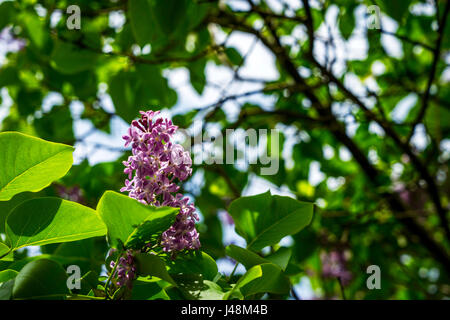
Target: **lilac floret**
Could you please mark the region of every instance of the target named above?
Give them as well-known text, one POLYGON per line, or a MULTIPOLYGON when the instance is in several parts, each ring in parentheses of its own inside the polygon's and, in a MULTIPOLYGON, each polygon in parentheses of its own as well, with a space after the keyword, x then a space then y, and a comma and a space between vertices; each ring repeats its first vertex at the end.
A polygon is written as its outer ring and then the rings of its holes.
POLYGON ((345 256, 344 252, 340 251, 333 250, 333 251, 327 253, 323 251, 320 256, 322 265, 322 276, 326 278, 339 278, 344 286, 345 285, 349 284, 352 279, 352 274, 347 268, 347 260, 345 256))
POLYGON ((179 187, 176 183, 186 180, 192 173, 192 160, 189 152, 178 144, 174 144, 170 141, 178 127, 174 125, 171 120, 164 118, 156 118, 160 111, 140 111, 141 118, 132 122, 127 134, 123 136, 126 146, 131 145, 132 155, 123 163, 125 167, 124 172, 128 177, 125 181, 125 185, 120 192, 128 192, 130 197, 136 199, 145 205, 162 206, 169 206, 181 209, 173 225, 163 233, 161 243, 165 251, 179 251, 185 249, 196 249, 200 247, 199 235, 195 227, 195 222, 199 220, 194 205, 189 203, 189 199, 178 192, 179 187))
MULTIPOLYGON (((127 286, 130 290, 132 287, 132 283, 135 278, 136 274, 136 267, 134 259, 132 252, 129 249, 124 257, 120 257, 116 268, 114 273, 111 277, 116 279, 116 286, 127 286)), ((115 266, 115 262, 111 260, 110 267, 113 269, 115 266)))

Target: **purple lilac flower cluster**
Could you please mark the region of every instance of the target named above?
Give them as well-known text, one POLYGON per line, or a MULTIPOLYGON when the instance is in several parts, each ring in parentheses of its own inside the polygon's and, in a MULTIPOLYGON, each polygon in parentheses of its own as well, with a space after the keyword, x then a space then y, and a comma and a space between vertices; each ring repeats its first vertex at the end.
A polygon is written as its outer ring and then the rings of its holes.
POLYGON ((123 162, 125 166, 124 173, 129 174, 121 191, 128 191, 130 197, 148 205, 178 207, 180 211, 174 224, 162 234, 162 244, 165 251, 177 251, 185 249, 196 249, 200 248, 199 236, 195 228, 195 222, 199 219, 194 206, 188 198, 177 192, 180 188, 175 182, 186 180, 192 173, 192 162, 189 152, 185 151, 183 147, 170 141, 178 128, 169 120, 164 118, 156 118, 160 111, 149 111, 145 112, 141 111, 141 119, 132 121, 128 134, 122 137, 126 141, 125 146, 132 145, 132 154, 127 161, 123 162))
MULTIPOLYGON (((132 252, 128 250, 125 256, 119 258, 118 264, 112 277, 113 278, 117 278, 116 285, 121 286, 127 286, 130 290, 132 286, 132 281, 134 280, 136 273, 136 268, 132 252)), ((115 262, 111 260, 110 267, 113 269, 115 266, 115 262)))
POLYGON ((344 252, 334 250, 328 253, 324 252, 321 253, 320 257, 322 265, 322 273, 323 277, 328 278, 339 278, 343 285, 347 285, 351 281, 352 277, 351 272, 347 269, 346 264, 347 259, 344 252))

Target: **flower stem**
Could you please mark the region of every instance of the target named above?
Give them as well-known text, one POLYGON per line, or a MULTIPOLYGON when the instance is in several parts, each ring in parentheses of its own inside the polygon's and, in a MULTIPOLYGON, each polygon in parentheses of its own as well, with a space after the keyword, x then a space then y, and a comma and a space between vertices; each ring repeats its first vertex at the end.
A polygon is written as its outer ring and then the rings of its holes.
POLYGON ((343 301, 344 300, 346 300, 346 298, 344 288, 342 281, 340 277, 337 277, 337 278, 339 285, 343 301))
POLYGON ((228 278, 228 281, 231 280, 232 277, 237 269, 237 267, 239 263, 237 261, 236 263, 233 270, 232 271, 228 278))
POLYGON ((111 299, 111 295, 110 297, 108 290, 109 283, 110 283, 113 276, 114 275, 121 256, 121 254, 119 254, 115 261, 115 264, 105 284, 105 290, 106 296, 110 299, 111 299))

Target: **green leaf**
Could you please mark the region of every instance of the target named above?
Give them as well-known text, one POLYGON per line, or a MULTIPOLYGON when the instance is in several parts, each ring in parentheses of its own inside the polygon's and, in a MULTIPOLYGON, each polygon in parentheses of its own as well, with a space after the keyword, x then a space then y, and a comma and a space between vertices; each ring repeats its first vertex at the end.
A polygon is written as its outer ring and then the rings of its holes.
MULTIPOLYGON (((136 72, 141 84, 139 91, 140 98, 135 101, 140 105, 144 104, 166 106, 164 107, 169 107, 175 104, 177 99, 176 92, 170 88, 169 88, 167 79, 162 76, 162 69, 154 65, 144 64, 136 64, 136 72)), ((155 110, 154 106, 152 110, 155 110)))
POLYGON ((222 300, 225 294, 222 289, 219 285, 211 281, 207 280, 206 280, 204 281, 203 282, 203 287, 201 291, 200 292, 198 299, 201 300, 222 300))
POLYGON ((97 272, 89 270, 86 274, 84 274, 80 280, 81 284, 80 282, 81 287, 80 292, 82 294, 88 294, 92 289, 96 289, 99 282, 98 277, 99 279, 99 275, 97 272))
POLYGON ((410 0, 404 0, 400 1, 381 1, 380 3, 382 10, 396 20, 400 22, 405 15, 405 14, 409 13, 408 9, 411 2, 410 0))
POLYGON ((88 70, 94 67, 99 56, 98 54, 92 51, 86 50, 72 44, 61 41, 57 41, 54 46, 53 51, 51 55, 51 65, 58 71, 63 74, 75 74, 84 71, 88 70))
POLYGON ((203 279, 213 281, 217 274, 218 270, 216 263, 209 255, 204 252, 200 251, 190 252, 191 253, 177 256, 175 260, 173 260, 169 257, 162 257, 165 261, 169 269, 168 273, 172 275, 177 274, 198 274, 202 275, 203 279))
POLYGON ((262 277, 262 270, 260 264, 249 269, 238 281, 233 287, 230 291, 228 291, 224 297, 224 301, 230 298, 236 291, 241 289, 242 287, 251 282, 261 277, 262 277))
POLYGON ((192 278, 186 277, 184 281, 180 281, 179 289, 182 293, 186 299, 205 300, 222 300, 225 294, 222 289, 219 285, 211 281, 207 280, 202 280, 201 278, 191 277, 192 278))
MULTIPOLYGON (((75 241, 58 244, 53 252, 47 252, 51 254, 49 258, 58 262, 64 266, 74 264, 78 265, 83 272, 91 270, 100 274, 102 265, 105 263, 104 257, 106 256, 107 248, 106 237, 96 237, 75 241)), ((43 253, 46 248, 44 247, 40 249, 43 253)))
POLYGON ((198 59, 188 65, 189 73, 190 77, 190 81, 192 85, 198 94, 200 95, 202 94, 206 84, 206 76, 204 71, 206 66, 206 59, 198 59))
POLYGON ((239 66, 240 65, 243 63, 243 58, 237 49, 236 49, 232 47, 229 47, 225 49, 225 53, 232 64, 235 65, 239 66))
POLYGON ((339 13, 338 25, 342 36, 344 37, 344 39, 348 40, 353 31, 355 27, 355 21, 354 10, 356 6, 357 5, 350 5, 346 7, 341 7, 339 13))
POLYGON ((167 0, 163 1, 153 0, 149 0, 152 4, 154 12, 154 16, 159 26, 162 33, 168 36, 176 33, 183 24, 187 17, 185 13, 187 9, 189 4, 189 0, 167 0))
POLYGON ((10 1, 5 1, 7 2, 2 2, 0 5, 0 30, 1 30, 5 27, 10 23, 11 23, 15 15, 15 12, 14 3, 10 1))
POLYGON ((240 263, 242 263, 247 270, 248 270, 254 266, 261 264, 270 262, 257 254, 249 250, 240 247, 235 245, 230 245, 226 247, 226 253, 227 255, 240 263))
POLYGON ((155 22, 152 18, 151 9, 152 11, 150 4, 148 0, 130 0, 128 3, 128 10, 130 21, 132 31, 137 42, 141 47, 148 43, 153 43, 156 31, 156 26, 155 22))
POLYGON ((229 299, 238 289, 245 296, 247 296, 258 293, 265 293, 267 292, 279 294, 285 294, 289 292, 290 288, 290 283, 288 278, 284 275, 282 269, 271 263, 256 265, 248 270, 225 296, 224 299, 229 299))
POLYGON ((0 134, 0 161, 1 165, 0 178, 0 201, 5 201, 10 199, 17 194, 26 191, 36 192, 44 188, 54 181, 60 178, 66 174, 72 165, 73 159, 72 157, 73 147, 66 145, 50 142, 37 138, 15 132, 5 132, 0 134))
POLYGON ((73 241, 98 236, 102 236, 106 234, 106 227, 94 210, 74 202, 64 200, 57 198, 47 197, 32 199, 24 202, 14 208, 7 218, 5 227, 8 243, 13 250, 28 246, 73 241))
POLYGON ((247 243, 247 248, 254 251, 258 251, 267 246, 276 244, 285 236, 295 234, 301 230, 309 224, 313 215, 313 204, 299 201, 285 196, 273 196, 268 192, 254 196, 242 197, 233 201, 229 207, 229 211, 235 222, 237 233, 246 239, 247 243))
POLYGON ((158 256, 151 254, 137 253, 135 257, 137 264, 137 273, 141 276, 154 276, 166 281, 174 285, 176 285, 175 281, 172 278, 167 271, 165 263, 158 256))
POLYGON ((68 106, 53 106, 52 110, 48 113, 44 113, 42 117, 34 119, 34 126, 39 136, 45 139, 51 139, 56 142, 66 143, 69 144, 73 144, 75 140, 73 129, 73 121, 70 110, 68 106))
POLYGON ((200 293, 204 286, 204 280, 201 274, 193 273, 189 273, 185 274, 181 273, 179 274, 173 275, 173 279, 177 282, 177 287, 167 288, 167 292, 169 296, 170 296, 172 300, 177 300, 181 299, 194 300, 199 299, 200 293), (175 291, 179 297, 175 297, 174 295, 175 291))
POLYGON ((292 252, 291 248, 281 247, 274 253, 266 257, 267 260, 279 266, 283 271, 286 270, 292 254, 292 252))
POLYGON ((235 245, 230 245, 226 247, 226 253, 227 255, 240 263, 242 263, 247 270, 251 268, 256 265, 267 263, 272 263, 277 265, 284 271, 288 264, 291 257, 292 252, 290 248, 283 247, 278 249, 275 253, 266 257, 262 257, 255 253, 249 250, 239 247, 235 245))
POLYGON ((10 248, 4 244, 0 242, 0 256, 4 255, 6 253, 10 250, 10 248))
POLYGON ((145 281, 137 280, 133 281, 133 287, 131 299, 136 300, 170 300, 169 296, 168 296, 163 287, 164 286, 160 282, 164 281, 154 282, 145 281))
POLYGON ((21 21, 27 33, 32 45, 41 50, 45 49, 49 42, 50 37, 48 32, 45 27, 45 20, 37 15, 37 13, 33 11, 24 11, 22 10, 20 15, 17 17, 19 21, 21 21))
POLYGON ((12 292, 14 284, 14 279, 12 279, 5 282, 0 285, 0 300, 9 300, 12 294, 12 292))
POLYGON ((116 113, 126 121, 131 122, 137 115, 142 105, 146 105, 151 98, 152 89, 144 85, 141 79, 136 72, 126 71, 121 71, 111 78, 109 85, 109 92, 113 101, 116 111, 116 113))
POLYGON ((11 251, 9 247, 4 244, 0 242, 0 260, 7 261, 13 261, 12 251, 11 251), (6 253, 11 252, 8 254, 6 253))
POLYGON ((14 270, 8 269, 6 270, 0 271, 0 283, 2 283, 15 278, 17 276, 18 272, 14 270))
POLYGON ((40 259, 31 262, 24 267, 15 278, 12 295, 14 299, 62 299, 65 295, 70 293, 67 287, 67 275, 65 270, 57 263, 51 260, 44 259, 40 259))
POLYGON ((281 269, 277 266, 273 264, 269 263, 256 266, 249 270, 250 271, 254 268, 261 269, 261 277, 258 277, 244 285, 241 285, 240 291, 246 296, 258 293, 268 292, 272 293, 281 294, 285 294, 289 292, 290 288, 290 284, 289 280, 283 273, 281 269))
POLYGON ((450 130, 449 131, 450 125, 450 110, 444 107, 440 107, 436 105, 430 105, 427 110, 424 120, 425 125, 430 135, 438 141, 440 141, 445 138, 449 134, 450 130))
POLYGON ((111 191, 106 191, 98 203, 97 210, 108 228, 108 238, 112 248, 123 249, 123 245, 127 248, 140 247, 144 244, 152 240, 156 241, 157 237, 170 227, 179 211, 179 208, 165 207, 156 207, 140 203, 136 200, 124 195, 111 191))

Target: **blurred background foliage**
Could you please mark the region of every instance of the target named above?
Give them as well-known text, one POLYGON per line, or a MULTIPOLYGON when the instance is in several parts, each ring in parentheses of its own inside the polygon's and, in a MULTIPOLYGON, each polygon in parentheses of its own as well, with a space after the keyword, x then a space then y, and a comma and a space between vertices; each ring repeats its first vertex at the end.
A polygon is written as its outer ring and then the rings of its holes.
MULTIPOLYGON (((144 109, 162 109, 180 127, 189 128, 195 120, 203 120, 203 128, 279 129, 281 133, 280 168, 276 175, 260 176, 260 165, 245 166, 214 164, 195 165, 193 178, 183 187, 193 198, 203 218, 198 226, 204 250, 217 260, 226 260, 224 246, 233 241, 226 234, 232 222, 225 213, 230 201, 253 190, 279 192, 317 205, 313 222, 307 229, 281 244, 292 248, 294 264, 304 272, 293 272, 294 298, 340 298, 339 274, 347 299, 413 299, 450 297, 449 164, 450 154, 450 42, 449 1, 391 0, 309 0, 275 1, 144 0, 88 1, 21 0, 0 2, 1 94, 0 118, 2 131, 17 131, 76 146, 75 165, 65 178, 45 189, 39 194, 59 195, 94 208, 104 190, 119 190, 125 179, 122 162, 130 152, 121 147, 119 132, 144 109), (183 93, 175 84, 179 69, 183 71, 194 96, 209 97, 209 102, 192 107, 183 104, 183 93), (381 266, 381 290, 368 290, 366 268, 373 264, 381 266), (69 5, 78 5, 81 10, 81 30, 69 30, 66 24, 69 5), (259 73, 242 72, 253 58, 252 49, 264 50, 270 58, 258 60, 259 73), (375 17, 366 9, 374 4, 380 9, 381 28, 367 28, 375 17), (116 145, 90 140, 92 135, 115 136, 116 145), (114 154, 93 162, 88 155, 93 152, 114 154), (249 47, 246 53, 231 41, 236 36, 249 47), (91 128, 83 131, 77 125, 80 121, 91 128), (263 77, 273 67, 277 76, 263 77), (228 80, 218 85, 224 74, 228 80), (209 89, 220 92, 211 96, 209 89), (210 67, 221 72, 207 72, 210 67)), ((69 256, 99 272, 106 249, 103 239, 89 239, 78 242, 45 246, 42 253, 69 256)), ((19 202, 37 194, 25 193, 0 204, 0 221, 19 202)))

